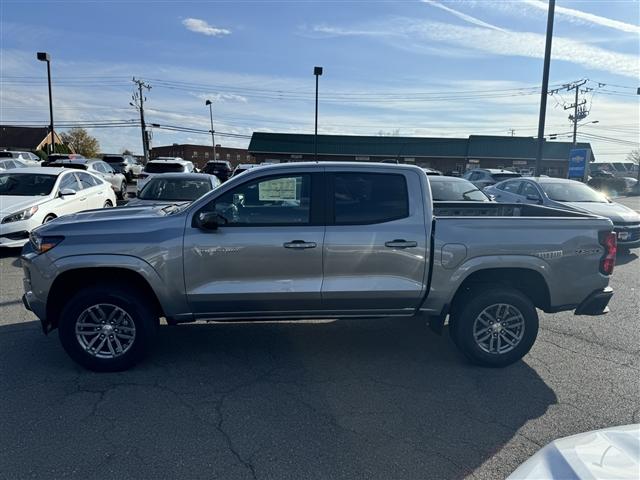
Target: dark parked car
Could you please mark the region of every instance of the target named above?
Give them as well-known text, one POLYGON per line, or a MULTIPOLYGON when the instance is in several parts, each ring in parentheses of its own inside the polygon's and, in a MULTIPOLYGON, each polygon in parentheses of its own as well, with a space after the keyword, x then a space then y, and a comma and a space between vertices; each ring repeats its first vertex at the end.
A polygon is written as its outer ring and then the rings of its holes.
POLYGON ((464 174, 463 178, 468 180, 481 190, 488 186, 493 185, 506 179, 521 177, 521 174, 512 171, 501 169, 489 169, 476 169, 470 170, 464 174))
POLYGON ((208 161, 203 170, 203 172, 211 175, 215 175, 222 182, 226 181, 231 175, 232 171, 232 167, 229 161, 214 160, 208 161))
POLYGON ((50 154, 46 160, 42 161, 42 166, 48 166, 52 163, 62 160, 76 160, 85 159, 84 155, 76 154, 50 154))

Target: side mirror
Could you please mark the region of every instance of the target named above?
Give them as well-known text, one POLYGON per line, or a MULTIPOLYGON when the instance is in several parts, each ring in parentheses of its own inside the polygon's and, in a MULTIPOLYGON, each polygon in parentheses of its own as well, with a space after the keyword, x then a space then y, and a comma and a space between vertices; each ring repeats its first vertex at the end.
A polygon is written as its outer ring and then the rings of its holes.
POLYGON ((76 191, 72 189, 68 188, 65 188, 59 191, 59 196, 62 197, 73 195, 77 194, 76 193, 76 191))
POLYGON ((535 195, 527 195, 526 198, 527 200, 534 201, 538 203, 541 203, 541 198, 535 195))
POLYGON ((204 230, 217 230, 220 225, 226 223, 226 220, 217 213, 215 212, 200 212, 196 217, 195 222, 194 222, 197 227, 204 230))

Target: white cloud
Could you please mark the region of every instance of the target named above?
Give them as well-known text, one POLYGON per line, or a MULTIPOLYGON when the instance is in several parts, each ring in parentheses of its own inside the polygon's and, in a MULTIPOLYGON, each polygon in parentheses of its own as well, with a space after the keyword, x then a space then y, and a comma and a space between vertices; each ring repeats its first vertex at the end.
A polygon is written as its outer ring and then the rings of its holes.
MULTIPOLYGON (((580 23, 589 23, 610 28, 624 32, 631 33, 640 34, 640 26, 604 17, 574 9, 560 6, 555 6, 555 14, 566 17, 571 20, 576 20, 580 23)), ((523 0, 523 3, 546 12, 548 9, 548 4, 539 0, 523 0)))
POLYGON ((183 25, 189 30, 194 32, 203 34, 209 36, 219 36, 228 35, 232 32, 228 29, 215 27, 210 25, 205 21, 201 19, 191 18, 187 18, 182 21, 183 25))
POLYGON ((443 10, 450 13, 459 18, 465 21, 474 25, 491 29, 496 30, 503 31, 505 30, 501 28, 483 21, 475 17, 471 16, 459 11, 434 1, 435 0, 420 0, 424 3, 443 10))
MULTIPOLYGON (((381 38, 402 35, 415 44, 416 38, 427 45, 439 42, 473 51, 502 56, 516 56, 534 58, 543 58, 544 50, 545 36, 537 33, 499 30, 484 28, 462 26, 439 22, 417 20, 410 18, 395 18, 373 26, 351 28, 327 26, 315 27, 313 31, 332 35, 369 36, 381 38)), ((552 60, 561 60, 580 65, 588 69, 594 69, 634 78, 640 76, 640 66, 636 55, 620 53, 594 46, 566 37, 555 37, 553 41, 552 60)))

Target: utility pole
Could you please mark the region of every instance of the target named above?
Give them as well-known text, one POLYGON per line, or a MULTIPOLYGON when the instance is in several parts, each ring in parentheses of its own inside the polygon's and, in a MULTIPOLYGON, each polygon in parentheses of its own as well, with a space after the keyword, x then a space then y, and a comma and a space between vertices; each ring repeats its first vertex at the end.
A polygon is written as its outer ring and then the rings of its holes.
POLYGON ((580 93, 580 87, 585 84, 588 80, 583 80, 581 81, 566 85, 567 91, 574 89, 575 91, 575 97, 574 104, 570 105, 564 107, 564 110, 574 109, 573 115, 570 115, 569 118, 573 123, 573 142, 574 148, 577 143, 577 130, 578 122, 586 117, 588 114, 583 108, 579 112, 579 107, 583 106, 587 103, 585 98, 582 102, 578 102, 579 91, 580 93))
POLYGON ((515 136, 515 129, 512 128, 508 130, 510 134, 512 137, 515 136))
POLYGON ((548 91, 549 74, 552 42, 555 4, 555 0, 549 0, 547 24, 544 62, 543 71, 543 79, 541 91, 540 110, 539 117, 537 143, 537 149, 535 169, 535 176, 541 176, 541 172, 544 142, 544 132, 546 113, 546 107, 548 91))
POLYGON ((129 104, 139 109, 140 113, 141 128, 143 148, 144 163, 146 164, 149 160, 149 139, 147 134, 144 116, 144 102, 146 99, 143 93, 143 89, 150 90, 151 86, 140 80, 133 77, 132 82, 138 86, 138 92, 134 92, 132 97, 133 101, 129 104))

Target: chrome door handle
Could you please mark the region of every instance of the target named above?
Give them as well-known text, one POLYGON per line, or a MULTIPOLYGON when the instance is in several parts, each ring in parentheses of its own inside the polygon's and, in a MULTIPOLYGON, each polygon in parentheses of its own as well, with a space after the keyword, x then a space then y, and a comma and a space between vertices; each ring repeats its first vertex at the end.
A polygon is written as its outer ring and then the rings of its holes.
POLYGON ((294 240, 290 242, 287 242, 283 244, 284 248, 301 249, 305 249, 314 248, 318 245, 314 242, 306 242, 302 240, 294 240))
POLYGON ((396 239, 392 241, 385 242, 385 246, 387 247, 394 248, 406 248, 417 247, 417 242, 413 241, 407 241, 403 239, 396 239))

